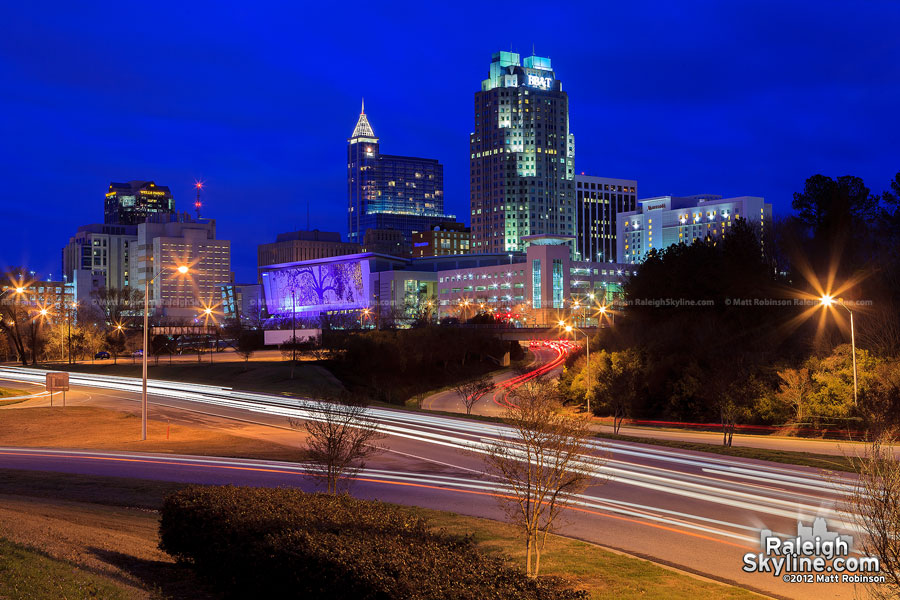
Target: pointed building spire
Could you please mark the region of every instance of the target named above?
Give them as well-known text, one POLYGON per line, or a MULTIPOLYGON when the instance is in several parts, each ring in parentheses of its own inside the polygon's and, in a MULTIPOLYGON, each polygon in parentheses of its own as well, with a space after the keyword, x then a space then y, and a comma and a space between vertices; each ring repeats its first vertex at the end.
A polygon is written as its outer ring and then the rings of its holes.
POLYGON ((359 118, 352 135, 351 134, 351 139, 360 137, 369 138, 376 138, 373 130, 364 112, 364 99, 363 99, 359 118))

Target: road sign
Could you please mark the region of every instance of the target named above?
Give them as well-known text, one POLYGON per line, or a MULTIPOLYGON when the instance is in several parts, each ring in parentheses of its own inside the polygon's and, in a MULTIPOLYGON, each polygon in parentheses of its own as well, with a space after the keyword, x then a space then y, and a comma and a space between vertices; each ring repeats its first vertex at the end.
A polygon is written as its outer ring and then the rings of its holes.
POLYGON ((46 375, 46 390, 51 393, 62 391, 69 391, 69 373, 65 372, 48 372, 46 375))

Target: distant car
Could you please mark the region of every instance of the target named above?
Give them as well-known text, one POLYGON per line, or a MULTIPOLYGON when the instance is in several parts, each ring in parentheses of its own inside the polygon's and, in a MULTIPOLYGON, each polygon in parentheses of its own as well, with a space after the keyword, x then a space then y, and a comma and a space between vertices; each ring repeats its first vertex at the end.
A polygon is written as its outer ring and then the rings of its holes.
POLYGON ((140 349, 138 350, 137 350, 132 353, 132 357, 143 357, 143 351, 144 350, 140 349))
POLYGON ((109 352, 104 351, 100 351, 95 354, 95 359, 107 359, 111 358, 111 356, 109 352))

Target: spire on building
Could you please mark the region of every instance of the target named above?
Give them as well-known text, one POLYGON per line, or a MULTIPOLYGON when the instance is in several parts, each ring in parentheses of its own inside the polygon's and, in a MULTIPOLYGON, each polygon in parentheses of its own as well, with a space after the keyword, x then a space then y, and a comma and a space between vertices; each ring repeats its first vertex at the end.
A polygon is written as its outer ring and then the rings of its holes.
POLYGON ((376 137, 372 128, 364 112, 364 99, 363 99, 360 116, 353 132, 351 138, 363 137, 370 138, 374 138, 376 137))

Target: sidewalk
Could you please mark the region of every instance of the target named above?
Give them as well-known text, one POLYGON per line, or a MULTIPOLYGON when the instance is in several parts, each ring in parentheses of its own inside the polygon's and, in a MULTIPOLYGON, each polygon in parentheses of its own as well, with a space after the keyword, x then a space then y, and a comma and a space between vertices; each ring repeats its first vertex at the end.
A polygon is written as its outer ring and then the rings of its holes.
MULTIPOLYGON (((734 433, 732 447, 742 447, 843 456, 854 456, 864 451, 866 444, 859 442, 771 436, 751 435, 734 433)), ((651 444, 653 440, 678 441, 722 446, 722 432, 685 431, 630 426, 622 426, 619 431, 619 435, 644 438, 651 444)), ((596 424, 590 428, 599 433, 613 434, 613 426, 596 424)), ((895 447, 895 452, 900 454, 900 447, 895 447)))

